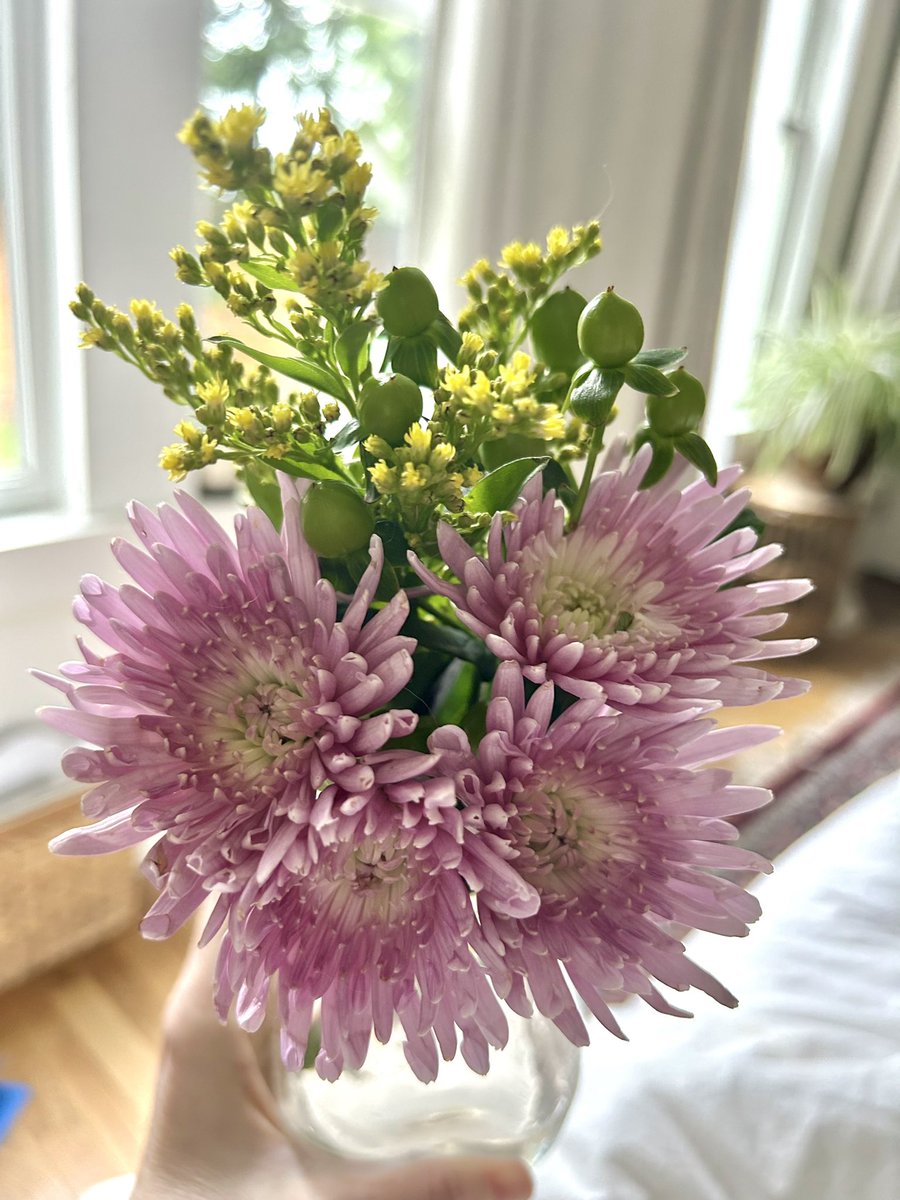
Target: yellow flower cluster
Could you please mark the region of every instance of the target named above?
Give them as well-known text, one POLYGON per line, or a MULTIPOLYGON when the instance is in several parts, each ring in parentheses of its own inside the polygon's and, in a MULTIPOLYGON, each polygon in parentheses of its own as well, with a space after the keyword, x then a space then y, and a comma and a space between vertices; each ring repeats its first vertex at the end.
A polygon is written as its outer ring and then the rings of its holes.
POLYGON ((360 306, 368 303, 380 286, 383 276, 371 268, 368 263, 358 260, 347 261, 343 255, 341 246, 335 241, 327 241, 308 248, 297 248, 287 261, 287 268, 303 295, 324 309, 345 306, 360 306))
POLYGON ((454 436, 460 427, 467 428, 467 441, 478 441, 511 433, 548 440, 562 439, 566 433, 566 422, 557 404, 539 401, 534 394, 537 374, 529 355, 521 351, 514 352, 510 362, 485 370, 483 356, 478 353, 484 343, 478 335, 469 333, 465 336, 459 360, 475 356, 475 363, 458 366, 449 365, 441 372, 437 394, 438 404, 434 424, 445 422, 454 436))
POLYGON ((465 273, 460 281, 468 292, 470 303, 459 316, 459 329, 480 334, 488 347, 505 360, 526 337, 530 318, 538 304, 567 271, 597 254, 602 249, 598 223, 594 221, 568 230, 558 226, 551 229, 546 238, 546 250, 534 242, 512 242, 505 247, 495 268, 487 259, 481 258, 465 273))
POLYGON ((206 432, 187 421, 181 421, 175 427, 174 432, 183 438, 182 442, 164 447, 160 454, 159 461, 161 467, 168 472, 169 478, 175 482, 182 481, 189 472, 215 461, 218 456, 218 443, 210 439, 206 432))
POLYGON ((256 132, 265 120, 266 112, 263 108, 246 106, 239 109, 231 108, 222 119, 215 120, 198 109, 187 121, 178 135, 180 140, 189 147, 200 166, 208 184, 230 191, 271 182, 271 157, 268 151, 255 145, 256 132))
POLYGON ((463 489, 474 485, 482 474, 474 467, 463 470, 450 470, 456 456, 456 448, 448 442, 436 442, 432 430, 413 425, 404 437, 404 446, 394 448, 381 438, 371 435, 364 444, 366 451, 378 460, 368 471, 371 479, 379 495, 394 498, 409 527, 414 530, 432 518, 436 504, 442 504, 452 511, 461 510, 463 489))

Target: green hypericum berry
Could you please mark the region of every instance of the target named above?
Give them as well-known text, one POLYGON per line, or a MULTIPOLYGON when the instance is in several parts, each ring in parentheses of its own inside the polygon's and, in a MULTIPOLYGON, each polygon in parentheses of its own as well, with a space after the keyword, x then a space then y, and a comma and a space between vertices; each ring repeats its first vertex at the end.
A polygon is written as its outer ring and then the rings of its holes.
POLYGON ((642 347, 644 338, 644 326, 639 312, 634 305, 618 296, 611 287, 587 304, 579 319, 577 333, 578 343, 583 353, 601 368, 621 367, 632 360, 642 347))
POLYGON ((702 383, 680 367, 667 377, 679 388, 677 394, 669 396, 652 395, 647 398, 646 411, 648 422, 655 433, 664 437, 675 437, 697 430, 705 413, 706 397, 702 383))
POLYGON ((386 278, 386 285, 376 298, 376 309, 388 334, 400 337, 412 337, 425 331, 438 316, 439 306, 437 293, 427 277, 418 267, 393 268, 386 278))
POLYGON ((306 493, 301 504, 301 527, 307 542, 317 555, 330 558, 339 558, 366 547, 374 530, 374 517, 370 508, 355 490, 339 481, 321 481, 313 484, 306 493))
POLYGON ((504 437, 485 441, 481 446, 479 452, 482 463, 486 470, 492 471, 508 462, 521 458, 542 456, 547 454, 547 443, 540 439, 514 433, 510 433, 504 437))
POLYGON ((532 344, 535 356, 553 371, 561 371, 571 375, 584 359, 578 341, 578 320, 587 302, 579 293, 568 287, 552 294, 535 310, 530 327, 532 344))
POLYGON ((382 438, 391 446, 400 446, 410 426, 421 418, 423 409, 422 395, 418 385, 404 375, 396 374, 384 382, 371 378, 364 384, 358 403, 358 416, 361 439, 374 434, 382 438))

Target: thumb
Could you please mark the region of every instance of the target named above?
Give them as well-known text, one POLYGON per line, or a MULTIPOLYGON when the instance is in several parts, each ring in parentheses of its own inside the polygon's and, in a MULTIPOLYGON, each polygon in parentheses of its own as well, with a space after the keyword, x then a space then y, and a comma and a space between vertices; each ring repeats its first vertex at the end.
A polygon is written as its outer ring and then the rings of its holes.
POLYGON ((352 1181, 346 1195, 342 1194, 339 1200, 525 1200, 533 1193, 530 1172, 520 1160, 484 1157, 448 1157, 422 1160, 352 1181))

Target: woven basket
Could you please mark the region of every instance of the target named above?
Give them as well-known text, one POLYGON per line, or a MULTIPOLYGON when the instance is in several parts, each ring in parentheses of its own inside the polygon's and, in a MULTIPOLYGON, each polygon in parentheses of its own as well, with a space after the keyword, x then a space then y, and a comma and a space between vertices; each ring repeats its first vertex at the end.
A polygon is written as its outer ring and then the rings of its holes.
POLYGON ((68 859, 48 852, 48 840, 67 828, 84 823, 77 796, 71 796, 0 826, 0 990, 111 938, 137 923, 146 905, 146 881, 140 876, 134 857, 125 853, 68 859))
POLYGON ((860 516, 859 510, 846 499, 825 490, 799 475, 786 474, 773 477, 764 477, 747 481, 752 493, 751 506, 765 524, 762 542, 783 545, 783 555, 757 573, 757 577, 767 579, 810 578, 816 587, 812 593, 789 606, 789 619, 778 636, 824 638, 832 624, 839 601, 852 576, 852 547, 860 516))

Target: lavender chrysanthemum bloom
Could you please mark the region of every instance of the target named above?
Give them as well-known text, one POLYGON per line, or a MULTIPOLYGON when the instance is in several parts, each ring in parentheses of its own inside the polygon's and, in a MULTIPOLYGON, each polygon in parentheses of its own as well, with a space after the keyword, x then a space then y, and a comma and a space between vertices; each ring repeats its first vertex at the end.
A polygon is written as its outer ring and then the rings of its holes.
MULTIPOLYGON (((450 1060, 459 1048, 469 1067, 483 1074, 489 1067, 489 1046, 504 1046, 508 1031, 505 1017, 478 957, 487 954, 466 885, 501 889, 500 908, 522 915, 535 911, 538 897, 500 857, 481 846, 479 835, 464 826, 451 780, 431 779, 414 785, 419 795, 412 799, 408 785, 383 784, 363 807, 335 798, 332 810, 334 835, 313 861, 299 862, 263 881, 251 871, 237 906, 222 898, 206 936, 228 915, 218 966, 217 1006, 224 1017, 235 997, 238 1021, 251 1030, 262 1021, 271 980, 277 975, 283 1058, 295 1070, 302 1065, 315 1015, 322 1044, 315 1059, 318 1072, 327 1080, 364 1063, 372 1034, 383 1042, 390 1038, 396 1017, 403 1031, 407 1061, 422 1081, 436 1078, 440 1056, 450 1060)), ((375 768, 389 779, 396 771, 396 757, 386 754, 375 768)))
POLYGON ((738 467, 722 471, 714 488, 702 480, 682 489, 664 485, 638 490, 652 453, 644 446, 626 469, 607 469, 593 481, 577 529, 566 533, 564 510, 551 492, 542 498, 540 478, 531 480, 514 510, 517 520, 507 525, 499 513, 491 525, 485 558, 478 555, 448 524, 439 525, 438 538, 443 559, 461 582, 455 585, 440 578, 411 555, 412 566, 432 590, 454 601, 461 619, 498 658, 519 663, 526 678, 538 684, 550 679, 575 696, 606 698, 615 706, 652 705, 669 710, 710 700, 730 706, 799 694, 806 686, 802 681, 782 679, 746 663, 801 653, 815 644, 812 639, 760 640, 785 622, 785 614, 759 611, 800 597, 811 588, 808 580, 785 580, 734 585, 736 580, 773 559, 781 550, 771 545, 754 549, 757 534, 746 527, 721 536, 749 501, 748 490, 722 495, 739 475, 738 467))
POLYGON ((577 701, 553 722, 554 686, 541 684, 526 704, 523 676, 515 663, 500 666, 487 716, 487 733, 474 754, 463 731, 449 726, 436 730, 429 743, 454 775, 465 822, 488 846, 512 855, 509 862, 541 899, 537 913, 517 919, 497 909, 488 884, 476 893, 479 921, 491 951, 486 962, 498 993, 518 1013, 530 1012, 526 983, 536 1005, 577 1045, 588 1039, 571 987, 610 1032, 623 1036, 607 1004, 608 995, 637 994, 660 1011, 687 1016, 662 998, 653 979, 679 990, 695 986, 726 1005, 737 1003, 721 984, 686 957, 682 943, 667 928, 668 923, 741 936, 760 911, 755 898, 707 868, 769 870, 768 862, 727 842, 738 835, 726 817, 758 807, 771 797, 764 789, 731 785, 727 770, 695 768, 775 736, 778 730, 764 725, 720 730, 693 712, 657 713, 652 721, 630 712, 619 715, 591 700, 577 701))
MULTIPOLYGON (((65 693, 72 708, 43 709, 44 720, 97 748, 74 747, 62 760, 68 776, 94 786, 84 796, 83 809, 97 823, 62 834, 52 845, 58 853, 87 854, 116 850, 156 835, 149 865, 162 891, 141 926, 148 937, 166 937, 183 923, 211 890, 240 894, 248 854, 261 876, 298 851, 297 829, 328 831, 331 788, 339 790, 346 806, 361 805, 378 791, 379 768, 370 761, 390 738, 411 732, 417 717, 404 709, 366 715, 388 704, 411 675, 413 640, 399 635, 409 604, 402 592, 364 624, 381 573, 381 541, 372 539, 371 563, 339 620, 334 588, 320 577, 318 561, 300 534, 299 490, 287 481, 281 535, 258 508, 235 519, 236 545, 200 504, 183 494, 178 499, 181 511, 163 504, 156 514, 136 504, 130 517, 143 549, 121 540, 114 544, 115 557, 136 583, 115 587, 88 575, 74 606, 77 618, 112 649, 103 656, 83 645, 84 662, 64 664, 61 679, 40 675, 65 693)), ((401 757, 391 776, 396 782, 420 771, 423 756, 401 757)))

